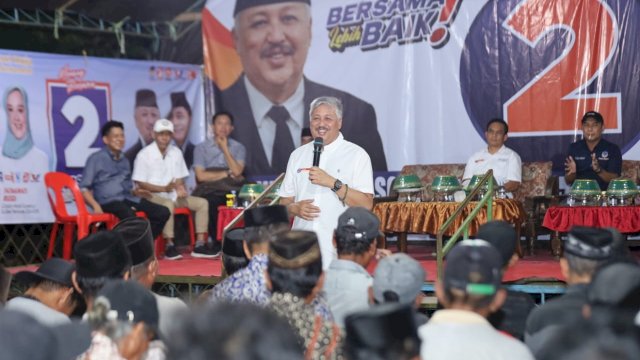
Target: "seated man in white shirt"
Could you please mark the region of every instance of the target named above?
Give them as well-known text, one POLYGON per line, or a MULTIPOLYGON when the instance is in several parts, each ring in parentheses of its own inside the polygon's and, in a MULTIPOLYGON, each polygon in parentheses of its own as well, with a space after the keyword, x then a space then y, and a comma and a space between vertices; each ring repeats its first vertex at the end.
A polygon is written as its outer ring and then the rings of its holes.
POLYGON ((493 169, 493 174, 498 186, 502 186, 510 198, 512 193, 517 191, 521 183, 521 173, 522 169, 520 156, 514 151, 504 145, 508 137, 508 125, 503 119, 491 119, 487 125, 485 135, 488 146, 472 155, 466 165, 463 177, 463 182, 466 186, 473 175, 484 175, 489 169, 493 169))
POLYGON ((135 160, 132 178, 139 187, 152 193, 151 202, 167 207, 172 215, 166 223, 163 229, 163 235, 166 241, 165 258, 172 260, 180 259, 182 257, 176 249, 173 242, 174 236, 174 222, 173 215, 175 207, 186 207, 195 212, 195 223, 197 238, 195 247, 191 255, 195 257, 210 258, 218 256, 211 248, 206 246, 209 211, 208 203, 205 199, 188 195, 183 180, 190 175, 180 149, 171 144, 172 136, 174 130, 173 123, 166 119, 159 119, 154 125, 154 141, 139 152, 135 160))

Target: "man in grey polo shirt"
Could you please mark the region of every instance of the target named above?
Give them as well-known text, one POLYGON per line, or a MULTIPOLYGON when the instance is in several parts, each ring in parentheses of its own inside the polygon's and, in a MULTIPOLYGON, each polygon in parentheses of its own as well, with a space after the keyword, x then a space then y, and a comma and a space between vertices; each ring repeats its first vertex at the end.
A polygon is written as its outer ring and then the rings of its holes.
POLYGON ((336 323, 344 328, 344 318, 351 313, 367 309, 371 303, 369 295, 373 280, 366 268, 376 254, 376 238, 380 235, 378 218, 372 213, 363 207, 350 207, 338 218, 338 225, 334 233, 334 244, 337 249, 338 259, 333 260, 325 273, 324 291, 336 323))
MULTIPOLYGON (((233 118, 228 112, 217 112, 212 118, 211 129, 214 137, 196 146, 194 152, 193 167, 197 183, 227 181, 231 183, 242 181, 246 155, 246 149, 243 145, 229 136, 234 129, 233 124, 233 118)), ((209 234, 214 240, 217 233, 217 208, 225 203, 225 193, 197 193, 197 195, 203 197, 208 201, 210 214, 209 229, 209 234)), ((213 241, 214 250, 220 250, 220 243, 213 241)))

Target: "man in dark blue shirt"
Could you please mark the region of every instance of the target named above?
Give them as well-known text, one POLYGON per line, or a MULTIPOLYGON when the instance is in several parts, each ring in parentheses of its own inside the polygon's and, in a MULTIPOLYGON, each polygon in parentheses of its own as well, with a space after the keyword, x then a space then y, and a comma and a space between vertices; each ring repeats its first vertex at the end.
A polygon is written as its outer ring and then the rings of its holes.
POLYGON ((124 156, 122 151, 125 141, 123 123, 116 121, 108 121, 102 128, 101 132, 103 141, 106 147, 91 155, 88 159, 83 172, 83 176, 80 185, 85 200, 93 209, 95 213, 111 212, 120 219, 135 217, 135 211, 145 211, 150 223, 154 239, 160 234, 166 222, 171 214, 166 207, 152 203, 146 199, 152 195, 147 191, 142 189, 134 189, 131 174, 131 168, 129 160, 124 156))
POLYGON ((604 130, 604 122, 601 114, 594 111, 590 111, 585 113, 582 119, 582 123, 583 139, 574 143, 569 146, 568 156, 565 162, 565 180, 569 185, 576 179, 592 179, 597 181, 601 190, 606 190, 608 185, 611 180, 620 176, 622 164, 621 152, 618 146, 602 138, 602 134, 604 130))

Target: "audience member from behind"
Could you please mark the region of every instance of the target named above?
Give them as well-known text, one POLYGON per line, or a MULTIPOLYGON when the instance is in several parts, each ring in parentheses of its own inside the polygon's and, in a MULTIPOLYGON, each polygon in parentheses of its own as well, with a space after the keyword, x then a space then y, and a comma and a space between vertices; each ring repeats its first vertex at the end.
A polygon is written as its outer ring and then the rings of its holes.
POLYGON ((0 310, 6 303, 11 283, 12 275, 6 270, 2 264, 0 264, 0 310))
POLYGON ((124 243, 122 237, 118 233, 111 231, 101 231, 88 236, 75 244, 74 251, 74 257, 76 260, 76 268, 72 276, 73 285, 76 289, 84 298, 87 305, 87 311, 91 310, 93 305, 93 300, 98 292, 109 279, 128 279, 130 275, 131 261, 130 253, 124 243))
MULTIPOLYGON (((507 297, 500 309, 493 313, 488 318, 489 322, 497 329, 505 332, 521 340, 524 340, 524 335, 527 317, 535 306, 535 302, 529 294, 522 292, 506 289, 507 297)), ((517 241, 518 241, 516 231, 512 225, 504 221, 496 220, 482 225, 479 229, 476 238, 485 240, 496 248, 501 257, 503 273, 518 262, 519 257, 515 252, 517 241)))
POLYGON ((588 303, 583 309, 583 316, 603 326, 607 326, 611 321, 618 320, 626 324, 630 327, 637 325, 638 317, 640 310, 640 266, 627 263, 619 263, 615 264, 611 264, 603 268, 596 273, 590 286, 587 293, 588 303))
POLYGON ((58 258, 51 258, 43 263, 35 272, 27 271, 18 272, 14 277, 18 282, 28 287, 23 295, 12 299, 5 305, 7 310, 23 312, 30 315, 43 324, 50 326, 64 324, 70 322, 69 316, 73 313, 76 306, 81 299, 74 290, 72 282, 72 274, 75 268, 73 264, 58 258))
POLYGON ((422 340, 421 355, 423 359, 484 359, 488 360, 513 359, 533 359, 531 353, 521 342, 494 329, 486 319, 490 314, 500 308, 506 297, 506 292, 500 288, 502 276, 502 262, 496 249, 484 240, 464 240, 452 249, 446 259, 443 280, 436 283, 436 294, 444 309, 436 312, 427 324, 420 327, 419 333, 422 340))
POLYGON ((285 318, 298 334, 298 340, 305 350, 305 359, 333 359, 342 358, 341 336, 339 327, 334 323, 324 320, 318 315, 312 303, 317 293, 322 290, 323 280, 322 261, 320 247, 315 233, 306 231, 292 231, 278 235, 276 240, 270 243, 267 283, 273 293, 269 305, 276 313, 285 318))
POLYGON ((417 311, 421 304, 424 295, 421 290, 426 278, 426 273, 418 261, 403 253, 397 253, 381 259, 378 264, 374 273, 373 288, 373 295, 376 302, 380 304, 385 303, 397 303, 409 305, 414 309, 415 320, 417 326, 425 324, 428 320, 427 316, 417 311))
POLYGON ((289 220, 287 211, 284 206, 276 205, 275 206, 259 207, 245 211, 244 249, 247 256, 250 260, 247 267, 236 272, 214 287, 211 293, 211 300, 215 302, 219 301, 248 302, 263 306, 267 304, 270 297, 270 293, 266 285, 265 272, 267 268, 269 247, 269 243, 274 240, 276 235, 289 229, 289 220))
POLYGON ((564 256, 560 260, 561 271, 568 285, 565 294, 547 302, 542 306, 533 310, 527 320, 525 338, 527 345, 535 352, 554 330, 553 328, 563 324, 575 322, 582 317, 582 307, 587 303, 587 290, 594 274, 601 264, 607 262, 611 255, 613 242, 612 233, 604 229, 600 229, 584 227, 574 227, 570 232, 564 246, 564 256))
POLYGON ((335 321, 338 325, 344 326, 344 317, 353 312, 367 309, 370 304, 370 293, 373 280, 366 268, 376 254, 376 238, 380 235, 378 218, 368 210, 362 207, 349 207, 338 219, 338 224, 334 234, 334 243, 337 249, 338 259, 334 259, 325 273, 324 291, 335 321))
POLYGON ((7 310, 2 310, 0 314, 0 348, 2 352, 0 356, 2 359, 19 360, 65 360, 74 359, 88 349, 91 342, 91 329, 86 323, 77 322, 54 326, 49 326, 22 312, 7 310))
POLYGON ((618 263, 606 266, 595 274, 587 292, 588 303, 583 306, 582 313, 584 319, 573 323, 566 323, 558 327, 545 343, 540 346, 536 354, 536 359, 552 360, 559 359, 636 359, 640 353, 640 330, 634 322, 640 309, 640 267, 627 263, 618 263))
POLYGON ((346 329, 345 352, 350 360, 419 360, 420 352, 420 344, 414 319, 414 311, 411 306, 399 304, 383 304, 364 311, 353 313, 345 319, 346 329))
POLYGON ((297 335, 285 320, 276 315, 272 312, 251 304, 221 302, 191 314, 171 338, 169 342, 169 358, 187 360, 205 360, 214 359, 237 360, 303 360, 303 350, 296 340, 297 335))
MULTIPOLYGON (((131 279, 139 283, 147 289, 151 289, 158 273, 158 263, 154 251, 154 244, 149 223, 146 219, 140 218, 130 218, 120 222, 114 227, 113 231, 120 234, 131 255, 132 264, 130 274, 131 279)), ((178 298, 164 296, 153 293, 157 302, 157 306, 159 314, 159 330, 164 334, 169 334, 172 327, 176 325, 176 320, 180 319, 189 309, 184 302, 178 298)))
POLYGON ((244 228, 237 228, 229 231, 225 234, 222 249, 222 261, 226 275, 231 275, 239 270, 244 268, 249 264, 249 260, 244 250, 244 228))
POLYGON ((91 347, 77 360, 114 359, 166 359, 166 350, 162 341, 158 339, 158 322, 159 316, 155 298, 149 291, 135 281, 114 280, 106 283, 96 296, 94 307, 87 314, 87 318, 93 329, 91 347))

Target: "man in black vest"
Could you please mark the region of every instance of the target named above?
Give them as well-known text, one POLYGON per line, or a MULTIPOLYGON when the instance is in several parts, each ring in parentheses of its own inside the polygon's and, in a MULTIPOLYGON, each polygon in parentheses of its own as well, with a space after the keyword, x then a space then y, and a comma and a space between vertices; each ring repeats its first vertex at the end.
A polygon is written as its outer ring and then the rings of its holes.
POLYGON ((371 156, 373 171, 387 171, 387 166, 381 139, 377 129, 375 111, 372 105, 345 92, 313 82, 302 75, 311 39, 311 21, 310 0, 237 0, 234 11, 235 21, 233 31, 234 42, 244 69, 244 74, 233 84, 221 93, 215 104, 222 110, 231 113, 237 120, 232 136, 246 146, 248 151, 245 171, 247 175, 278 174, 284 172, 291 151, 300 145, 299 135, 303 128, 309 127, 308 109, 312 100, 321 96, 334 96, 343 102, 345 122, 341 131, 346 139, 362 147, 371 156))

